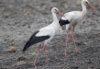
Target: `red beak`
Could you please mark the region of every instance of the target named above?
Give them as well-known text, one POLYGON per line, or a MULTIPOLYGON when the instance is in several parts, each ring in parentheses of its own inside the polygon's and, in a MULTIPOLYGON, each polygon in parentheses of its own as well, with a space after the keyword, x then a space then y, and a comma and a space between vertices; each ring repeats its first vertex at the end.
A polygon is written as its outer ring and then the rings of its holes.
POLYGON ((92 6, 92 5, 88 3, 87 5, 93 10, 96 12, 97 12, 96 8, 92 6))
POLYGON ((57 11, 57 14, 62 15, 60 16, 65 17, 64 14, 59 11, 57 11))

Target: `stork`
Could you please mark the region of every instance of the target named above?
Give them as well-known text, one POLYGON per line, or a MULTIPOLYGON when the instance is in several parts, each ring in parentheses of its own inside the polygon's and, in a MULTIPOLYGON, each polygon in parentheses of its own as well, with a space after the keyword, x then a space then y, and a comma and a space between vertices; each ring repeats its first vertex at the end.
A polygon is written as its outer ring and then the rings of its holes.
POLYGON ((53 22, 49 25, 36 31, 35 31, 26 44, 23 49, 23 52, 27 50, 27 48, 28 48, 34 44, 37 43, 41 42, 38 48, 36 54, 37 52, 37 55, 34 62, 34 66, 36 67, 36 61, 38 57, 40 50, 40 49, 42 45, 41 43, 44 43, 44 52, 46 56, 46 63, 48 63, 48 59, 47 50, 47 46, 48 42, 52 41, 51 40, 55 35, 55 34, 61 30, 62 30, 60 24, 59 25, 59 20, 57 18, 56 14, 58 14, 62 16, 63 18, 64 14, 59 11, 56 7, 53 7, 51 10, 53 17, 53 22))
POLYGON ((62 27, 62 25, 66 25, 66 47, 64 51, 64 55, 66 56, 66 50, 68 47, 68 30, 70 26, 72 29, 71 37, 72 37, 74 43, 75 49, 76 52, 80 53, 80 52, 77 47, 74 39, 74 29, 77 24, 83 22, 86 17, 87 13, 87 10, 86 5, 90 7, 90 8, 96 12, 98 11, 90 4, 88 0, 82 0, 81 3, 82 7, 82 11, 72 11, 64 14, 65 17, 61 17, 61 20, 60 18, 59 22, 62 27))

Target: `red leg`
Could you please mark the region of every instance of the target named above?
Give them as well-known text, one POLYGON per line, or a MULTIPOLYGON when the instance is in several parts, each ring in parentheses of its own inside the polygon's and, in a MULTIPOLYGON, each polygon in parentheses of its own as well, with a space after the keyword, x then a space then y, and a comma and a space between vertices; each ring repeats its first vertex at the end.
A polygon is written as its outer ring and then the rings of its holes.
POLYGON ((80 52, 77 47, 74 39, 74 27, 72 28, 72 32, 71 36, 74 43, 75 49, 76 52, 80 53, 80 52))
POLYGON ((66 51, 68 47, 68 31, 66 31, 66 47, 64 51, 64 55, 66 56, 66 51))
POLYGON ((40 51, 41 45, 41 43, 38 48, 36 53, 37 55, 34 61, 34 64, 33 64, 36 68, 36 62, 40 51))
POLYGON ((48 65, 48 59, 47 50, 47 46, 44 46, 44 52, 46 56, 46 62, 48 65))

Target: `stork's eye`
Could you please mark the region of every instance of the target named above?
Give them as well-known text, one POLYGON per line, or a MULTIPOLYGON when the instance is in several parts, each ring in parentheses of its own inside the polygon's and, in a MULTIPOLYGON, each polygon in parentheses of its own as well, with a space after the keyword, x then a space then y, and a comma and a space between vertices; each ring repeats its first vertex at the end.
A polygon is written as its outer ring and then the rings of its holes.
POLYGON ((57 11, 57 9, 54 10, 57 11))
POLYGON ((87 3, 88 5, 88 2, 84 2, 87 3))
POLYGON ((57 10, 57 9, 54 9, 56 14, 57 10))

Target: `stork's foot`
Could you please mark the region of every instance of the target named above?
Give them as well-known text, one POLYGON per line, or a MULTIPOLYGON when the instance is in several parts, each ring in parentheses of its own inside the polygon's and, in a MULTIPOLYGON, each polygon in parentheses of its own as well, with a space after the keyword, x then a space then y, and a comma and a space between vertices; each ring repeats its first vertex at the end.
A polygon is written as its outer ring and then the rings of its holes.
POLYGON ((33 64, 36 68, 36 62, 40 51, 41 45, 41 43, 38 48, 36 53, 37 53, 35 60, 34 59, 34 64, 33 64))
POLYGON ((46 56, 46 59, 45 61, 48 65, 48 59, 49 61, 47 51, 47 46, 44 46, 44 52, 46 56))
POLYGON ((36 67, 36 63, 34 62, 33 66, 36 67))
POLYGON ((66 50, 65 48, 64 53, 65 57, 67 55, 66 50))
POLYGON ((48 60, 50 59, 46 58, 45 62, 47 63, 45 64, 49 64, 48 60))
POLYGON ((75 48, 75 50, 77 53, 81 53, 78 48, 75 48))

